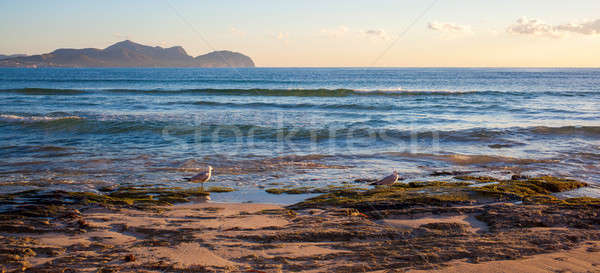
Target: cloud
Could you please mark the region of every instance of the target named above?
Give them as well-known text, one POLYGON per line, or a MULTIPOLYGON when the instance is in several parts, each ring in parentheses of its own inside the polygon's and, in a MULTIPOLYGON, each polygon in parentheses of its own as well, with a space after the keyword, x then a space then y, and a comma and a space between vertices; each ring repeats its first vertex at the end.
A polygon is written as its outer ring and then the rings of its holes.
POLYGON ((600 19, 576 23, 572 23, 556 25, 550 25, 538 19, 532 18, 522 17, 517 20, 517 22, 507 28, 507 32, 511 34, 529 35, 536 36, 542 36, 556 38, 564 37, 570 33, 585 35, 596 35, 600 34, 600 19))
POLYGON ((454 23, 433 21, 428 23, 428 28, 431 30, 438 31, 447 34, 462 34, 471 33, 471 26, 465 25, 461 25, 454 23))
POLYGON ((235 27, 231 27, 230 29, 230 33, 233 35, 238 36, 242 36, 242 37, 246 35, 247 34, 243 31, 235 27))
POLYGON ((596 35, 600 34, 600 19, 595 19, 597 20, 593 20, 580 23, 574 23, 559 25, 555 27, 560 31, 563 31, 576 33, 586 35, 596 35))
POLYGON ((326 38, 338 38, 361 39, 369 39, 373 41, 382 40, 389 40, 390 36, 385 30, 381 29, 364 29, 362 30, 358 29, 354 29, 344 26, 337 26, 339 27, 324 28, 320 30, 319 36, 326 38))
POLYGON ((275 33, 267 34, 266 37, 272 39, 277 40, 281 42, 285 45, 287 45, 289 42, 289 36, 290 36, 289 32, 279 32, 275 33))
POLYGON ((267 35, 268 38, 279 40, 287 40, 289 37, 289 32, 275 32, 277 33, 272 33, 267 35))
POLYGON ((517 20, 516 24, 511 25, 507 28, 507 32, 511 34, 533 35, 536 36, 544 36, 556 38, 560 37, 564 35, 555 30, 553 26, 549 25, 538 19, 530 19, 526 17, 522 17, 517 20))
POLYGON ((335 28, 321 29, 321 31, 320 32, 322 36, 333 38, 335 38, 343 36, 349 32, 350 30, 348 27, 344 26, 340 26, 335 28))
POLYGON ((289 36, 289 33, 287 32, 280 32, 275 36, 277 40, 287 40, 289 36))
POLYGON ((367 30, 363 30, 361 33, 366 36, 372 38, 381 39, 385 40, 389 39, 389 37, 385 31, 381 29, 369 29, 367 30))

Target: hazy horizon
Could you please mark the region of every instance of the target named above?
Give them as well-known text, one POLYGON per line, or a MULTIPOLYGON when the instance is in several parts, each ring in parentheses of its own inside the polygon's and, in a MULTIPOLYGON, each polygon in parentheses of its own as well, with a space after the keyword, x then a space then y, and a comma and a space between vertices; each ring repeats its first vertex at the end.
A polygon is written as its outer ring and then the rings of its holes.
POLYGON ((63 1, 58 4, 33 0, 17 2, 0 1, 1 14, 0 34, 5 39, 0 45, 0 54, 26 54, 31 55, 47 53, 59 48, 104 48, 119 41, 128 40, 147 45, 164 47, 181 46, 193 57, 215 50, 230 50, 249 55, 259 67, 527 67, 535 68, 552 67, 600 67, 600 17, 594 12, 600 9, 600 2, 587 0, 567 5, 558 1, 495 1, 482 3, 475 1, 378 1, 374 3, 365 3, 358 1, 332 1, 324 3, 311 1, 300 3, 269 1, 259 1, 251 4, 238 0, 221 3, 197 3, 193 1, 129 1, 125 3, 114 1, 63 1))

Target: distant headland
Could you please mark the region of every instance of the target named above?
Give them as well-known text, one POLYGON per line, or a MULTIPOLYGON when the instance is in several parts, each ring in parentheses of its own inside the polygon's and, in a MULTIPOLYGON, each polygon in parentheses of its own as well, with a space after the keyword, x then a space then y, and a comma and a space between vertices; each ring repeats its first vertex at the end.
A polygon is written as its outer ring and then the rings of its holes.
POLYGON ((252 59, 244 54, 228 51, 214 51, 207 54, 195 57, 188 55, 181 45, 168 48, 163 48, 158 46, 152 47, 126 40, 114 44, 104 49, 89 48, 81 49, 58 49, 50 53, 38 55, 26 56, 8 56, 0 55, 5 58, 0 58, 0 67, 237 67, 254 67, 255 65, 252 59))

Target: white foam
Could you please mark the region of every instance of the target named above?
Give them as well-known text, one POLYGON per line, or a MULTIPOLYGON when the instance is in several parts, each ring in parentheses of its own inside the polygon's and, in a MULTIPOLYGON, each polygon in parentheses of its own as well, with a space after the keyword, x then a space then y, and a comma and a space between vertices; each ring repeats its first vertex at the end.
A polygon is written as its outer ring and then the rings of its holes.
POLYGON ((42 122, 59 120, 68 119, 83 119, 82 117, 76 116, 63 116, 59 117, 41 116, 20 116, 16 115, 0 114, 0 119, 1 121, 12 122, 42 122))

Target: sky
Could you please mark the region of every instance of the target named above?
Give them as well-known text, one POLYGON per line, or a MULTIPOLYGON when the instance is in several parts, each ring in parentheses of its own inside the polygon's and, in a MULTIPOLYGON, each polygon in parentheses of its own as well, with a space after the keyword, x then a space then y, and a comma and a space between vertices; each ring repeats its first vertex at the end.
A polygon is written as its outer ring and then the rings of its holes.
POLYGON ((106 0, 49 1, 45 0, 0 0, 0 54, 37 54, 50 52, 58 48, 104 48, 116 42, 127 39, 147 45, 168 47, 182 45, 190 55, 196 56, 215 50, 230 50, 240 52, 252 57, 257 66, 270 67, 554 67, 600 67, 600 0, 487 0, 319 0, 290 1, 284 0, 223 0, 219 1, 197 0, 130 0, 126 1, 106 0))

